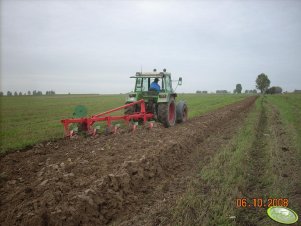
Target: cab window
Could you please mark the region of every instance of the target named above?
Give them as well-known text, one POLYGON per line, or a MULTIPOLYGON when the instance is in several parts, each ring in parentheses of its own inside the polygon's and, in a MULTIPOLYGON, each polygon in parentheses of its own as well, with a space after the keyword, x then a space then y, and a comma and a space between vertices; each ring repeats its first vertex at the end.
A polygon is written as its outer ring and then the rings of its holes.
POLYGON ((167 92, 171 92, 172 90, 172 86, 171 82, 170 77, 166 77, 165 82, 166 80, 165 89, 167 92))
POLYGON ((148 91, 148 78, 137 78, 136 80, 136 84, 135 91, 138 92, 148 91))

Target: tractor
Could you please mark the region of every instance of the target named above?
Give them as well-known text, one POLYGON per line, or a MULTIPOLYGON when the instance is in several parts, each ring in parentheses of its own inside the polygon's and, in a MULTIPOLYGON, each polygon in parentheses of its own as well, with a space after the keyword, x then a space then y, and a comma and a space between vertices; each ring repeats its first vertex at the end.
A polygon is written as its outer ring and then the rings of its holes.
MULTIPOLYGON (((176 104, 175 100, 177 96, 172 87, 171 74, 164 69, 163 72, 156 73, 156 70, 150 73, 137 72, 136 75, 131 77, 135 79, 135 90, 128 95, 125 105, 103 112, 87 117, 87 109, 83 106, 77 106, 73 114, 73 118, 60 120, 64 127, 64 131, 65 137, 71 137, 79 132, 88 134, 95 135, 100 128, 96 123, 105 122, 107 125, 105 129, 105 134, 116 133, 119 126, 112 122, 122 120, 130 127, 131 131, 135 131, 138 123, 147 123, 151 129, 152 128, 154 119, 162 123, 166 127, 174 126, 177 121, 179 123, 187 121, 188 111, 187 104, 183 101, 180 101, 176 104), (159 84, 160 90, 153 89, 151 83, 156 80, 159 84), (118 116, 110 114, 121 110, 124 110, 124 115, 118 116)), ((182 79, 181 76, 177 82, 177 86, 182 84, 182 79)))
MULTIPOLYGON (((188 109, 187 104, 183 101, 176 102, 177 93, 173 90, 172 83, 171 74, 165 70, 164 68, 162 72, 157 72, 155 68, 152 72, 136 72, 135 76, 129 77, 135 79, 135 86, 134 91, 129 93, 126 102, 126 104, 132 103, 143 99, 145 103, 146 112, 153 113, 154 119, 162 123, 165 127, 169 127, 174 126, 176 122, 180 123, 186 121, 188 116, 188 109), (160 81, 158 83, 161 87, 160 91, 151 88, 151 83, 155 81, 155 79, 160 81)), ((139 105, 131 105, 133 106, 126 107, 124 111, 125 115, 130 115, 141 110, 139 105)), ((182 78, 180 77, 177 81, 177 86, 182 84, 182 78)))

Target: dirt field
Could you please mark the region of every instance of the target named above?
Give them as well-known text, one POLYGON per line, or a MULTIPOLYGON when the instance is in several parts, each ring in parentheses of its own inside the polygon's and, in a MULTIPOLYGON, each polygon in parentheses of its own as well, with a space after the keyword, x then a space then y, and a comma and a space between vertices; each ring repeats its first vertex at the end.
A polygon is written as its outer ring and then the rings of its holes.
POLYGON ((200 166, 207 163, 210 159, 233 135, 235 131, 243 121, 257 97, 249 97, 243 101, 228 106, 169 129, 165 129, 158 124, 151 130, 140 128, 134 134, 122 131, 118 134, 110 136, 101 136, 94 138, 81 138, 40 144, 27 151, 8 154, 0 159, 1 185, 0 189, 1 201, 0 225, 105 225, 109 224, 126 225, 160 225, 163 220, 168 218, 165 212, 185 189, 190 178, 195 175, 200 166), (202 152, 197 152, 197 147, 202 147, 202 152))

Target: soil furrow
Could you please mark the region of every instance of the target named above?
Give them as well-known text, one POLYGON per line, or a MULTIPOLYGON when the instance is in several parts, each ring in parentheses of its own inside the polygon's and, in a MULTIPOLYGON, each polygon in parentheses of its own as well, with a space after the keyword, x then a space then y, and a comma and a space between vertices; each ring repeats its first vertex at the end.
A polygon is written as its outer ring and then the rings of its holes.
POLYGON ((222 147, 226 146, 239 129, 248 113, 251 106, 247 108, 235 113, 236 118, 231 118, 220 123, 218 127, 205 137, 199 140, 195 145, 191 147, 191 154, 182 159, 184 163, 170 172, 171 177, 167 177, 164 181, 158 181, 152 190, 148 194, 140 196, 138 211, 133 211, 129 214, 120 214, 116 220, 111 225, 173 225, 170 221, 171 217, 171 209, 176 205, 176 201, 180 199, 183 194, 187 191, 187 188, 194 178, 196 178, 203 167, 210 162, 210 161, 218 152, 222 147))
MULTIPOLYGON (((247 203, 251 203, 254 198, 261 198, 265 196, 268 192, 266 187, 264 186, 265 182, 265 176, 268 157, 267 156, 267 135, 266 137, 268 127, 267 126, 267 119, 266 110, 262 100, 261 105, 259 116, 258 123, 256 127, 256 132, 255 139, 251 148, 247 154, 247 159, 246 163, 247 167, 247 176, 244 181, 246 181, 245 186, 242 190, 242 196, 248 199, 247 203)), ((265 209, 261 209, 256 207, 249 207, 241 209, 241 214, 238 214, 237 221, 239 225, 253 226, 256 225, 259 220, 266 217, 265 209)))

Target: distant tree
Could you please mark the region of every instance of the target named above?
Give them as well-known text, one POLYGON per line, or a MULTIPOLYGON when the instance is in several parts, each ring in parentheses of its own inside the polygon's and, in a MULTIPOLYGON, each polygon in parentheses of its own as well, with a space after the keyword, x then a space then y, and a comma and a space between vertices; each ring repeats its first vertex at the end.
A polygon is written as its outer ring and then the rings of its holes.
POLYGON ((233 92, 234 95, 236 93, 236 89, 234 89, 233 92))
POLYGON ((275 87, 275 93, 282 93, 282 91, 283 91, 281 87, 275 87))
POLYGON ((55 91, 51 90, 50 91, 46 91, 45 95, 55 95, 55 91))
POLYGON ((266 90, 266 94, 273 94, 274 92, 274 88, 272 87, 266 90))
POLYGON ((27 95, 31 95, 31 91, 29 91, 28 90, 27 95))
POLYGON ((18 96, 18 94, 15 90, 14 95, 14 96, 18 96))
POLYGON ((0 96, 3 96, 4 95, 2 91, 0 91, 0 96))
POLYGON ((229 92, 226 90, 216 90, 216 93, 219 94, 225 94, 229 92))
POLYGON ((33 93, 34 96, 43 95, 42 92, 43 91, 38 91, 34 90, 33 93))
POLYGON ((272 87, 268 89, 267 89, 266 93, 269 94, 277 94, 282 93, 282 88, 277 86, 277 87, 274 86, 272 87))
POLYGON ((11 91, 7 91, 7 96, 12 96, 12 92, 11 91))
POLYGON ((196 93, 201 94, 207 94, 209 92, 207 91, 203 91, 197 90, 196 93))
POLYGON ((22 96, 22 92, 18 92, 20 93, 17 95, 22 96))
POLYGON ((267 75, 263 73, 262 73, 259 75, 258 76, 256 80, 256 88, 260 90, 262 94, 266 92, 266 91, 270 85, 270 80, 269 80, 267 75))
POLYGON ((251 94, 253 93, 254 94, 258 93, 257 92, 257 90, 255 89, 253 90, 245 90, 245 93, 248 94, 248 93, 251 94))
POLYGON ((242 85, 240 84, 236 84, 236 89, 235 89, 237 94, 238 92, 240 94, 242 90, 242 85))

